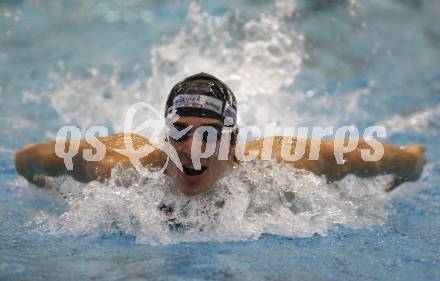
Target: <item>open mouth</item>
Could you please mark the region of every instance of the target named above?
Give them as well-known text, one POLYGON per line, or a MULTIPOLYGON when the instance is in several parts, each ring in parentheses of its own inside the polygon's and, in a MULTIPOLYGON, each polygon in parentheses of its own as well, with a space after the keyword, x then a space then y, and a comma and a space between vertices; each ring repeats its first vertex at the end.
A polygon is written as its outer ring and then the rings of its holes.
POLYGON ((202 166, 200 170, 197 170, 190 167, 187 167, 183 166, 183 169, 184 173, 190 176, 195 176, 200 175, 205 171, 207 167, 202 166))

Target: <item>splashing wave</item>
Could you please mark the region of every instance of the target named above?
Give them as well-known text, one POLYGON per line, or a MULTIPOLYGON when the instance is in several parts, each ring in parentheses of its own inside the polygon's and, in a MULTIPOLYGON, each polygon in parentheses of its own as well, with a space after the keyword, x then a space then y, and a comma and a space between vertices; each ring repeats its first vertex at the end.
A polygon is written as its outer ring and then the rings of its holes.
MULTIPOLYGON (((56 234, 80 234, 99 235, 109 233, 121 233, 135 236, 138 242, 153 243, 176 243, 186 241, 219 241, 258 238, 263 232, 291 237, 326 233, 333 225, 340 224, 352 227, 366 227, 385 223, 388 213, 385 207, 388 197, 383 188, 387 181, 387 177, 379 177, 374 180, 363 180, 349 176, 336 186, 315 175, 271 162, 251 163, 237 166, 231 174, 219 181, 213 194, 189 199, 173 191, 170 181, 165 177, 147 182, 128 171, 119 171, 106 183, 94 182, 84 185, 67 178, 58 179, 58 188, 65 197, 69 208, 59 216, 42 211, 31 220, 40 231, 56 234)), ((72 74, 60 61, 58 72, 51 73, 53 85, 49 96, 52 106, 63 123, 76 123, 84 129, 91 125, 102 124, 109 125, 116 131, 122 130, 124 115, 128 107, 135 102, 144 100, 160 110, 169 90, 175 82, 191 74, 203 71, 214 74, 226 82, 236 93, 239 105, 239 122, 243 125, 263 125, 274 122, 291 126, 334 123, 352 119, 354 115, 358 118, 365 118, 366 112, 361 110, 359 99, 370 95, 371 83, 336 99, 323 93, 301 92, 292 93, 291 88, 300 70, 303 57, 304 37, 285 23, 296 7, 283 10, 282 2, 278 1, 276 15, 262 14, 257 18, 244 23, 234 12, 217 17, 205 12, 194 1, 190 6, 188 17, 190 24, 169 42, 151 49, 150 77, 143 76, 142 65, 134 65, 130 80, 121 79, 120 66, 115 66, 112 75, 103 74, 99 68, 91 68, 87 77, 72 74), (300 112, 306 104, 309 112, 300 112)))
POLYGON ((220 241, 250 239, 255 239, 264 233, 276 234, 291 237, 312 235, 316 233, 325 234, 333 225, 340 224, 354 228, 385 224, 388 213, 384 207, 388 197, 383 189, 383 179, 375 181, 363 181, 353 177, 341 182, 338 187, 328 183, 322 178, 305 171, 296 170, 289 165, 282 165, 270 161, 244 163, 234 168, 231 174, 221 179, 210 194, 192 197, 186 197, 173 189, 170 181, 166 176, 154 180, 150 179, 146 181, 130 170, 121 170, 115 173, 108 183, 92 182, 86 185, 77 183, 68 178, 58 179, 58 187, 69 205, 67 211, 58 216, 47 212, 40 212, 32 220, 34 225, 38 225, 39 231, 56 235, 65 234, 84 234, 93 236, 114 233, 135 236, 137 242, 157 244, 176 243, 190 241, 220 241), (127 178, 131 181, 127 189, 127 178))

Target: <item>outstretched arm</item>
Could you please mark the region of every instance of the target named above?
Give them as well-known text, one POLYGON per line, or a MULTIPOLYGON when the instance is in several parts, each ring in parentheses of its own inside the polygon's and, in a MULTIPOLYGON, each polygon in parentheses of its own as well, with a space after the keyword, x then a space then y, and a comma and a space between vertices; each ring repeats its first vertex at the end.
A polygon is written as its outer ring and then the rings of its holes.
POLYGON ((112 168, 119 162, 124 160, 111 150, 107 150, 105 158, 98 162, 86 162, 81 156, 84 149, 90 147, 85 141, 73 140, 65 142, 67 148, 74 142, 79 142, 79 150, 76 156, 72 158, 73 165, 72 170, 68 170, 64 162, 64 159, 57 156, 55 152, 55 142, 53 141, 30 145, 16 152, 15 163, 17 172, 24 177, 30 182, 40 186, 51 185, 51 177, 66 175, 70 175, 76 180, 82 182, 87 182, 96 179, 100 179, 108 177, 112 168))
MULTIPOLYGON (((66 167, 63 159, 57 156, 55 152, 55 142, 53 141, 37 144, 30 145, 16 152, 15 163, 17 172, 31 182, 39 186, 50 185, 51 177, 66 175, 70 175, 76 180, 82 182, 88 182, 96 179, 103 180, 110 177, 112 169, 118 164, 129 166, 131 165, 129 159, 115 150, 120 149, 124 149, 124 134, 117 134, 107 137, 98 139, 105 145, 106 149, 104 159, 97 161, 87 161, 82 157, 84 149, 94 149, 91 145, 83 140, 76 140, 66 141, 65 146, 67 150, 72 142, 79 142, 79 149, 77 154, 72 159, 73 165, 73 169, 69 171, 66 167)), ((160 151, 157 150, 139 160, 144 164, 160 165, 163 160, 160 151)), ((148 140, 137 135, 131 135, 134 148, 136 149, 150 142, 148 140)))
POLYGON ((62 159, 57 157, 54 151, 55 142, 45 142, 43 143, 29 145, 22 149, 17 151, 15 157, 15 164, 17 172, 29 181, 39 186, 43 186, 51 183, 44 181, 49 178, 43 176, 57 176, 67 174, 67 170, 62 159))
MULTIPOLYGON (((373 150, 365 140, 359 140, 356 147, 352 151, 344 153, 342 163, 338 163, 335 153, 336 142, 323 140, 316 147, 311 139, 303 140, 292 138, 290 145, 290 153, 293 154, 299 145, 304 145, 304 154, 299 158, 295 160, 286 160, 282 153, 283 141, 283 137, 273 137, 273 144, 272 155, 279 161, 292 163, 296 168, 307 170, 319 175, 324 175, 328 180, 332 181, 341 179, 348 174, 354 174, 358 176, 365 177, 373 176, 381 174, 393 174, 396 178, 391 189, 405 181, 415 181, 420 177, 423 167, 426 162, 426 157, 424 153, 426 150, 423 146, 415 144, 402 148, 397 147, 393 145, 381 143, 384 150, 383 156, 379 159, 375 161, 367 161, 362 158, 361 150, 373 150), (317 160, 310 160, 311 152, 311 151, 318 149, 317 160)), ((255 150, 259 151, 259 158, 261 158, 263 149, 264 140, 256 140, 247 144, 246 150, 255 150)))
POLYGON ((325 175, 331 180, 338 180, 344 177, 348 174, 354 174, 363 177, 368 177, 383 174, 391 174, 395 176, 394 181, 388 189, 391 190, 405 181, 416 181, 421 175, 423 167, 426 163, 425 148, 417 144, 412 144, 402 148, 397 147, 389 144, 381 143, 384 150, 383 155, 379 160, 372 161, 362 158, 361 150, 371 150, 371 148, 364 140, 359 140, 357 147, 354 150, 344 154, 344 163, 338 164, 335 158, 334 142, 328 142, 323 145, 323 163, 319 163, 321 168, 321 173, 325 175))

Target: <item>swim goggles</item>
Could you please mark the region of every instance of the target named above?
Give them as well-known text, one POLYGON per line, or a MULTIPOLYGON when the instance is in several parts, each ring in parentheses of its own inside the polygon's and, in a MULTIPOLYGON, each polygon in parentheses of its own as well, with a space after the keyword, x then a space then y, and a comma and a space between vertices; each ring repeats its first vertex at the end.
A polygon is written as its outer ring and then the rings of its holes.
POLYGON ((175 123, 169 126, 169 132, 168 134, 170 138, 177 142, 182 142, 192 137, 196 137, 204 143, 212 143, 220 141, 223 131, 223 126, 217 126, 213 125, 209 126, 204 126, 207 130, 203 130, 200 134, 195 128, 194 130, 186 125, 177 123, 175 123))

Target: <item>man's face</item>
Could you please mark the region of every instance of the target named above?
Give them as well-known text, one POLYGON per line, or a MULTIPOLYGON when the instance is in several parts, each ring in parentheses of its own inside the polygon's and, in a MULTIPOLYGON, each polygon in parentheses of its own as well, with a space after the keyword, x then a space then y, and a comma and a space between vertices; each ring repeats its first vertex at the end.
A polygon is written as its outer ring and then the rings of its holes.
MULTIPOLYGON (((190 136, 180 140, 176 140, 170 137, 167 141, 175 148, 184 169, 181 172, 171 160, 165 173, 174 180, 175 187, 183 193, 187 195, 195 195, 209 190, 213 184, 232 164, 232 160, 219 160, 218 153, 220 140, 210 144, 196 140, 197 136, 190 136), (201 169, 197 170, 192 160, 191 151, 193 142, 196 144, 201 144, 201 153, 205 152, 207 145, 211 145, 215 146, 215 152, 209 157, 200 159, 201 169)), ((192 125, 190 132, 192 133, 198 128, 202 126, 210 126, 221 129, 223 125, 221 121, 215 119, 202 117, 181 117, 173 124, 179 131, 192 125)))

